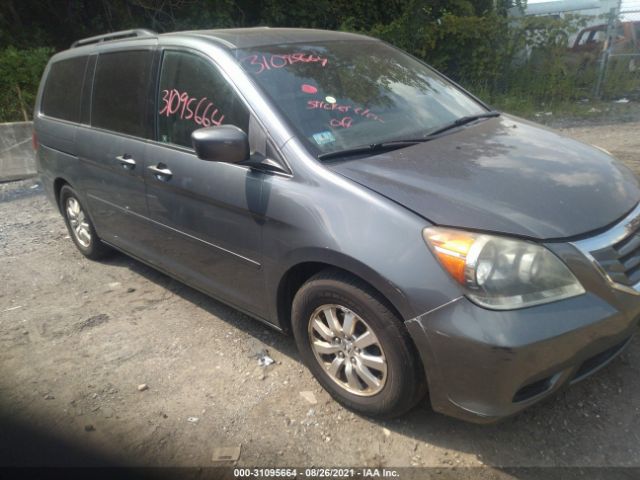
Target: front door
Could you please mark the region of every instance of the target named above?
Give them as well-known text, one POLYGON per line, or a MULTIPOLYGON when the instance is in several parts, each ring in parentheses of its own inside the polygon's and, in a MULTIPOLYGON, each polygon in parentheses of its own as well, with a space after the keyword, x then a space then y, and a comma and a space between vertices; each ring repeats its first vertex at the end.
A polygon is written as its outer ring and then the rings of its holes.
POLYGON ((148 145, 145 178, 148 209, 156 231, 149 246, 153 261, 180 278, 212 295, 258 316, 263 311, 265 294, 261 264, 261 217, 259 211, 263 175, 240 165, 204 161, 197 158, 191 146, 191 132, 198 128, 232 123, 247 132, 250 115, 245 105, 214 64, 209 60, 196 54, 173 50, 164 50, 162 59, 157 107, 158 143, 148 145))

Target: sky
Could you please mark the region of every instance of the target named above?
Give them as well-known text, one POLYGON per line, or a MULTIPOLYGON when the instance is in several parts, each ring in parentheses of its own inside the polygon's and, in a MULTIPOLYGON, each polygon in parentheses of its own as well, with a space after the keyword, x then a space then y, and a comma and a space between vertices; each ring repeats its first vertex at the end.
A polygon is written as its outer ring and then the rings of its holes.
MULTIPOLYGON (((621 0, 621 11, 630 10, 640 10, 640 0, 621 0)), ((545 2, 562 1, 560 0, 528 0, 527 3, 532 4, 545 2)))
MULTIPOLYGON (((640 8, 640 0, 622 0, 622 8, 623 10, 628 9, 636 9, 640 8)), ((562 1, 560 0, 528 0, 527 4, 542 3, 540 2, 562 1)))

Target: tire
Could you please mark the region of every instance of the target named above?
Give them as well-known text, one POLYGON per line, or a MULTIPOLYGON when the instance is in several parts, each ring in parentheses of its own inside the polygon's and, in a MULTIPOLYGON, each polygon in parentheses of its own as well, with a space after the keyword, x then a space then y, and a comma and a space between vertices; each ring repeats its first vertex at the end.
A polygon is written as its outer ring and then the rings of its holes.
POLYGON ((335 269, 326 269, 311 277, 296 293, 292 307, 292 329, 302 360, 323 387, 340 403, 349 409, 367 416, 379 418, 390 418, 402 415, 412 408, 423 398, 426 391, 426 379, 416 350, 402 321, 386 306, 386 302, 368 285, 345 272, 335 269), (333 315, 338 321, 337 325, 330 319, 333 315), (373 334, 362 337, 368 331, 373 334))
POLYGON ((98 260, 108 255, 112 252, 111 248, 104 244, 98 236, 86 209, 81 202, 76 192, 69 185, 64 185, 60 191, 59 200, 59 206, 71 238, 78 249, 85 257, 94 260, 98 260))

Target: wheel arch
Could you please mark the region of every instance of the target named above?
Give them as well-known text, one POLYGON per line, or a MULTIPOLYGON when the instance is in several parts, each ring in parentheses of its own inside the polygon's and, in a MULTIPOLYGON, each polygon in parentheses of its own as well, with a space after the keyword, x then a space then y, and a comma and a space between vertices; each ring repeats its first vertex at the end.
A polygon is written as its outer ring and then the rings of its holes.
POLYGON ((311 259, 297 262, 289 266, 280 277, 277 283, 276 298, 277 317, 280 327, 287 332, 291 330, 291 308, 293 299, 296 293, 307 280, 320 271, 327 269, 336 269, 346 273, 356 278, 370 287, 393 313, 402 321, 413 317, 412 312, 407 300, 401 290, 372 269, 352 258, 340 254, 336 257, 327 259, 327 251, 322 251, 323 259, 311 259), (341 261, 337 259, 341 256, 341 261))
POLYGON ((54 197, 58 210, 61 211, 60 200, 60 195, 62 188, 66 185, 72 188, 74 187, 63 177, 58 177, 54 179, 53 187, 54 197))

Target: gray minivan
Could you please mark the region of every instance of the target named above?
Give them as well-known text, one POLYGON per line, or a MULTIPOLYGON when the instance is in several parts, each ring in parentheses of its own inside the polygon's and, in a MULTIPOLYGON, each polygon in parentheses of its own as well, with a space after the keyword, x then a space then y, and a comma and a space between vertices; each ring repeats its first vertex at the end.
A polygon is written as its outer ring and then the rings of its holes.
POLYGON ((34 117, 38 167, 48 195, 61 212, 77 247, 87 258, 98 259, 112 249, 120 250, 282 331, 293 333, 302 359, 320 383, 342 405, 367 415, 385 417, 402 414, 429 395, 434 410, 472 421, 489 422, 511 415, 603 367, 626 347, 637 329, 640 310, 640 187, 633 174, 605 152, 523 120, 497 112, 420 61, 383 42, 360 35, 317 30, 254 28, 156 34, 147 30, 126 31, 80 40, 50 60, 41 82, 34 117))

